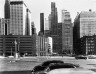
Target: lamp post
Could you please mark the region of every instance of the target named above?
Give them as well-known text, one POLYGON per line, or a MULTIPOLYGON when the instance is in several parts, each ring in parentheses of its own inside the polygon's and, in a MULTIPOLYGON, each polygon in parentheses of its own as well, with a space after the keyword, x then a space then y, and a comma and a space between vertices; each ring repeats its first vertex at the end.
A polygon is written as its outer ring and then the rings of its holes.
POLYGON ((20 55, 20 51, 19 53, 20 47, 20 42, 18 40, 18 50, 17 51, 18 55, 20 55))
POLYGON ((14 41, 15 47, 15 58, 17 58, 17 41, 16 40, 14 41))

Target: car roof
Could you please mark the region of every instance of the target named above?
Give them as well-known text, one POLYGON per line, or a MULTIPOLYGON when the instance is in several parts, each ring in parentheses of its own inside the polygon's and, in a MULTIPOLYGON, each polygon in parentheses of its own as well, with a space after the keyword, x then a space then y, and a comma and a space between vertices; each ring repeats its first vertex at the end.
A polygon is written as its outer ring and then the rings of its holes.
POLYGON ((54 63, 65 63, 61 60, 46 60, 48 61, 44 61, 41 65, 42 66, 49 66, 49 64, 54 63))
POLYGON ((77 67, 73 64, 67 63, 62 64, 58 63, 60 64, 52 64, 49 66, 50 70, 62 68, 75 68, 77 67))
POLYGON ((90 70, 85 69, 81 68, 70 68, 72 69, 68 68, 63 69, 65 68, 61 69, 56 69, 49 71, 49 73, 47 74, 96 74, 96 73, 90 70))
POLYGON ((46 62, 64 62, 61 60, 46 60, 48 61, 43 61, 46 62))

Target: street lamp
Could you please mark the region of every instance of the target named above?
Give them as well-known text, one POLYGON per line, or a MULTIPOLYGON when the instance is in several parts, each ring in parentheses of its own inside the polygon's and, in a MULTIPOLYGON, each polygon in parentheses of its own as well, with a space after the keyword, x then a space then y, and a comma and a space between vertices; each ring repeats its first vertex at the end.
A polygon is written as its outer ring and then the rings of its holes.
POLYGON ((15 58, 19 57, 17 55, 17 41, 16 40, 14 41, 15 47, 15 58))

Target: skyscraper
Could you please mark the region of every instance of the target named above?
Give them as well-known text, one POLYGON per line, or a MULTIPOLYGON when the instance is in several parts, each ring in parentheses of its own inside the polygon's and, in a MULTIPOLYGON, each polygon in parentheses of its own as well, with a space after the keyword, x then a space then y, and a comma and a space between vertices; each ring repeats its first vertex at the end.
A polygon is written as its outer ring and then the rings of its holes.
MULTIPOLYGON (((74 45, 74 50, 75 54, 82 54, 80 53, 79 53, 81 49, 80 42, 81 44, 81 39, 86 36, 88 39, 88 35, 90 39, 91 35, 92 36, 96 35, 96 12, 94 12, 90 10, 88 11, 82 11, 80 14, 78 13, 74 21, 73 35, 74 45)), ((85 37, 85 43, 87 41, 85 37)), ((82 45, 84 45, 83 43, 82 45)), ((84 40, 83 39, 83 41, 84 41, 84 40)), ((87 50, 87 47, 86 48, 87 50)))
POLYGON ((10 19, 10 1, 9 0, 5 0, 4 11, 5 20, 6 19, 10 19))
POLYGON ((72 29, 73 31, 72 27, 73 29, 71 21, 70 14, 67 10, 62 10, 62 48, 64 53, 71 54, 73 49, 73 35, 72 32, 73 34, 72 29))
POLYGON ((51 35, 57 35, 57 28, 58 18, 57 9, 55 5, 55 2, 52 2, 51 5, 51 35))
POLYGON ((25 35, 31 35, 32 34, 31 31, 32 33, 31 28, 31 22, 30 22, 31 20, 30 15, 31 13, 29 9, 26 9, 26 22, 25 26, 26 24, 25 29, 25 35))
POLYGON ((40 33, 41 31, 44 35, 44 13, 40 13, 40 33))
POLYGON ((44 30, 49 30, 49 23, 47 19, 45 18, 44 30))
MULTIPOLYGON (((25 11, 28 9, 26 5, 23 0, 10 0, 10 15, 11 13, 10 18, 10 25, 8 30, 8 34, 10 34, 10 33, 14 35, 26 35, 25 32, 26 34, 25 30, 26 32, 25 28, 26 30, 26 14, 29 13, 25 11)), ((29 20, 29 25, 31 25, 31 21, 30 20, 32 19, 29 18, 28 22, 29 20)), ((30 26, 30 30, 31 31, 31 28, 30 26)), ((30 32, 30 34, 32 33, 30 32)), ((29 14, 29 16, 30 16, 30 15, 29 14)))
POLYGON ((74 26, 76 26, 77 25, 76 22, 78 21, 78 27, 80 30, 79 29, 80 35, 79 33, 80 37, 80 38, 84 36, 89 36, 96 35, 96 12, 92 12, 91 10, 87 11, 84 11, 82 12, 78 15, 77 16, 74 22, 74 26))
POLYGON ((49 14, 48 18, 49 30, 51 30, 51 14, 49 14))
POLYGON ((49 32, 50 35, 53 39, 53 52, 58 52, 58 42, 57 38, 58 36, 57 32, 58 30, 57 29, 58 25, 57 27, 58 23, 58 18, 57 9, 55 5, 55 2, 51 2, 51 15, 50 13, 49 18, 50 22, 49 20, 50 33, 49 32))
POLYGON ((31 23, 31 29, 32 27, 31 31, 32 29, 32 35, 35 34, 36 34, 36 30, 34 22, 31 23))
POLYGON ((5 35, 9 34, 8 33, 9 28, 10 24, 10 1, 9 0, 5 0, 4 11, 5 23, 5 35))

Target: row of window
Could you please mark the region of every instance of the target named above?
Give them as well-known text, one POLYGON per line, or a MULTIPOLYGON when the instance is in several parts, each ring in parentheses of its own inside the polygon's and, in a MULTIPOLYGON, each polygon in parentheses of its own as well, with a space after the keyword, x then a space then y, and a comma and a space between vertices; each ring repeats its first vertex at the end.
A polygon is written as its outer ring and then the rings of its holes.
POLYGON ((47 54, 45 53, 40 53, 40 56, 45 56, 47 54))

